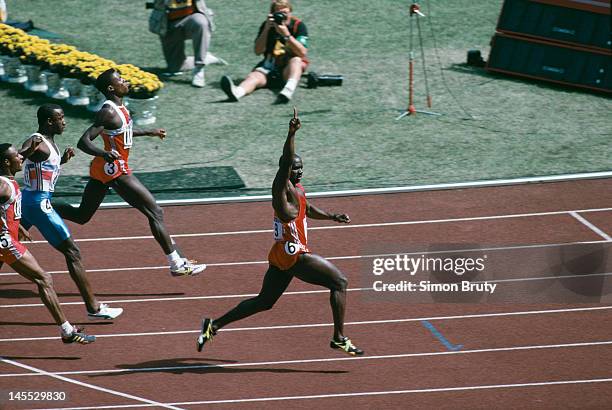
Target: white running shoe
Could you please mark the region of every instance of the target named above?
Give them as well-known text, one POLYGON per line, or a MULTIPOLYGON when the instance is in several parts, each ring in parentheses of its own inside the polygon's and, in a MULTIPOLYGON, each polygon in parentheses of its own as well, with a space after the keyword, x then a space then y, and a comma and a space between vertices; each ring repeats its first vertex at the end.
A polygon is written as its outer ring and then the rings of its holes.
POLYGON ((123 308, 110 308, 107 304, 101 303, 98 312, 94 313, 88 312, 88 318, 91 320, 112 320, 120 316, 123 312, 123 308))
POLYGON ((171 267, 170 274, 175 277, 184 276, 196 276, 207 268, 206 264, 197 264, 197 261, 193 260, 183 259, 183 264, 179 267, 171 267))
POLYGON ((193 69, 193 73, 192 86, 200 88, 203 88, 205 85, 205 76, 204 71, 205 71, 203 66, 198 66, 193 69))
POLYGON ((161 76, 165 78, 168 78, 180 76, 186 73, 183 71, 166 71, 161 73, 161 76))
POLYGON ((204 64, 207 65, 212 65, 216 64, 223 65, 228 65, 227 61, 221 58, 216 56, 209 52, 207 52, 204 59, 204 64))

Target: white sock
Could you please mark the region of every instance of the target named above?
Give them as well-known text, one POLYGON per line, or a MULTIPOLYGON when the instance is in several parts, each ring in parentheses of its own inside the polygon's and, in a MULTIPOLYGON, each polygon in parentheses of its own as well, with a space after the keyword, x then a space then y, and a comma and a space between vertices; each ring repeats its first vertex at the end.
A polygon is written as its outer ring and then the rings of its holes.
POLYGON ((65 336, 67 336, 71 335, 74 331, 74 327, 67 321, 62 324, 61 325, 61 334, 65 336))
POLYGON ((297 80, 292 78, 288 80, 287 79, 286 85, 285 83, 284 89, 290 91, 288 92, 292 93, 295 91, 297 84, 297 80))
POLYGON ((234 90, 234 96, 238 99, 244 96, 246 92, 245 91, 242 87, 238 86, 236 86, 234 90))
POLYGON ((168 262, 169 262, 171 267, 178 267, 182 265, 183 261, 182 259, 176 250, 171 253, 172 254, 167 255, 168 262))

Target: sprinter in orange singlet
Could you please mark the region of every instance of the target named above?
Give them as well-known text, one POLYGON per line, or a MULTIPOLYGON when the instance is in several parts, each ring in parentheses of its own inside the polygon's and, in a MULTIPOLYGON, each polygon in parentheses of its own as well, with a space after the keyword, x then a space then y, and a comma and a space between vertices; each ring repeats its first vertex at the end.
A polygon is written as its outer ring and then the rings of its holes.
POLYGON ((96 79, 96 88, 108 98, 96 115, 93 125, 88 128, 80 139, 77 147, 86 153, 95 157, 91 164, 90 179, 85 188, 80 206, 76 208, 68 204, 58 204, 54 207, 62 218, 81 224, 88 222, 97 210, 110 187, 128 203, 145 215, 148 219, 152 234, 166 255, 172 276, 195 276, 206 268, 206 264, 198 264, 181 256, 175 246, 166 230, 163 219, 163 211, 157 204, 154 197, 132 172, 128 164, 129 152, 133 142, 132 138, 139 136, 154 136, 164 139, 166 135, 165 129, 140 130, 133 129, 129 112, 123 104, 123 98, 129 94, 129 83, 121 77, 115 69, 108 69, 96 79), (101 134, 104 144, 104 149, 97 147, 92 141, 101 134))
POLYGON ((295 154, 294 137, 301 125, 294 107, 294 116, 289 123, 289 130, 272 188, 272 203, 274 210, 274 243, 268 257, 269 267, 265 275, 260 293, 255 297, 244 301, 218 319, 203 318, 201 332, 197 341, 197 350, 201 351, 205 343, 213 337, 219 329, 233 322, 271 308, 284 292, 294 276, 306 282, 327 287, 330 291, 330 300, 334 323, 334 334, 330 344, 331 348, 340 350, 350 355, 362 355, 364 351, 356 347, 343 333, 347 283, 347 279, 337 267, 322 257, 311 253, 307 245, 307 228, 306 217, 325 220, 332 220, 339 223, 350 223, 349 215, 329 213, 318 208, 308 202, 303 188, 300 183, 303 173, 303 164, 301 158, 295 154))

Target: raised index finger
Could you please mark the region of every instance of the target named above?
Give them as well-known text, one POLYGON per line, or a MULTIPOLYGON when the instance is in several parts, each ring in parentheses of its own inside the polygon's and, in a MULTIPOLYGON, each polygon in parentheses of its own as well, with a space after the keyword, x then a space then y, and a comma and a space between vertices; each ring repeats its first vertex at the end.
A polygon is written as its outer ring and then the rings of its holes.
POLYGON ((293 118, 296 119, 298 118, 297 110, 296 106, 293 106, 293 118))

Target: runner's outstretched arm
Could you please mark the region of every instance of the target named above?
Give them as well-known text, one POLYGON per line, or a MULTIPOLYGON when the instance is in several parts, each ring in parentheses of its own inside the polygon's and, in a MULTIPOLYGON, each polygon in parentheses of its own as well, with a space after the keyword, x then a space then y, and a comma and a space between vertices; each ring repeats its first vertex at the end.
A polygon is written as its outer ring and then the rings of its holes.
POLYGON ((290 177, 293 164, 293 158, 295 154, 295 147, 294 140, 295 134, 302 124, 297 116, 297 111, 294 106, 294 116, 290 121, 288 134, 283 149, 283 154, 280 161, 278 170, 274 179, 272 186, 272 204, 274 209, 281 220, 290 220, 297 216, 297 209, 289 204, 288 193, 295 190, 290 181, 290 177))
POLYGON ((301 127, 301 123, 298 117, 296 108, 294 106, 294 115, 289 124, 289 130, 283 149, 283 153, 273 185, 273 194, 274 192, 274 186, 278 184, 285 184, 288 182, 295 152, 295 145, 294 138, 296 133, 301 127))
POLYGON ((144 130, 140 129, 134 129, 133 132, 133 136, 135 137, 144 136, 148 136, 159 137, 163 141, 166 136, 166 130, 162 128, 157 128, 155 129, 148 129, 144 130))
POLYGON ((350 223, 350 217, 346 214, 338 214, 332 213, 322 210, 311 204, 307 200, 307 208, 306 213, 308 218, 323 220, 332 220, 339 223, 350 223))

